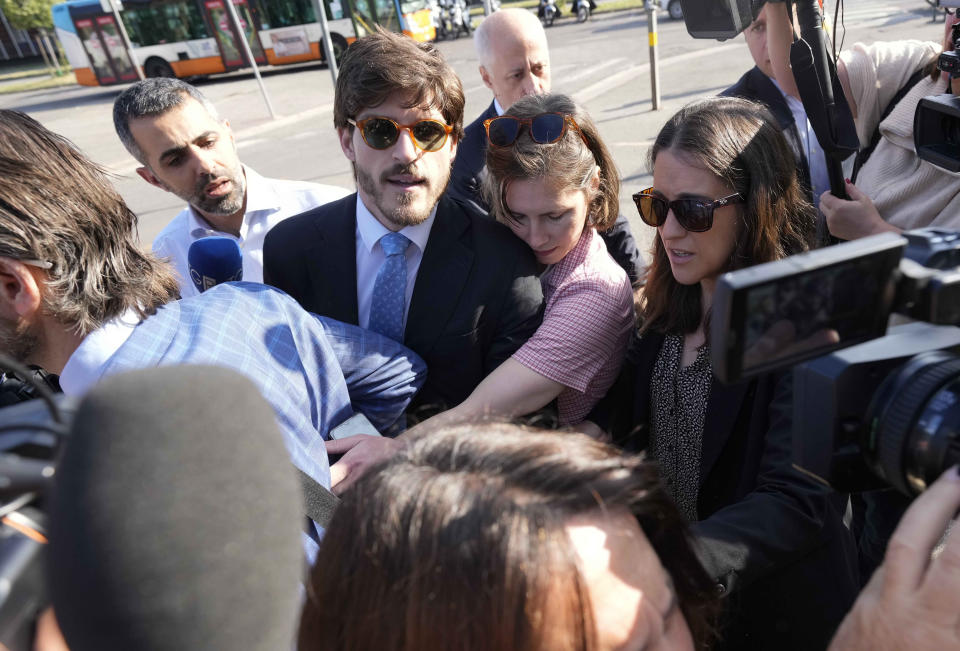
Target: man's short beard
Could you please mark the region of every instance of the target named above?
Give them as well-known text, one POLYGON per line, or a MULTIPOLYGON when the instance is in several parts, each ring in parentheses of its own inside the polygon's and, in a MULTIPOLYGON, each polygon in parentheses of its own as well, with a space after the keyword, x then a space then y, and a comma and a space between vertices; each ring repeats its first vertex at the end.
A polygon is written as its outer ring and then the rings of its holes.
POLYGON ((198 182, 191 197, 182 197, 196 209, 201 212, 212 215, 225 216, 233 215, 243 208, 246 190, 245 178, 241 169, 236 170, 228 170, 226 174, 211 174, 198 182), (227 196, 212 198, 205 196, 204 188, 221 176, 226 176, 231 180, 232 190, 227 196))
POLYGON ((429 218, 440 197, 445 191, 450 179, 450 170, 439 184, 429 183, 430 188, 439 188, 438 192, 428 196, 427 204, 422 211, 418 211, 411 205, 412 197, 403 192, 398 195, 397 207, 387 211, 383 201, 383 188, 387 186, 387 178, 391 176, 408 173, 412 166, 395 166, 381 174, 379 185, 366 170, 355 164, 354 166, 358 187, 373 200, 375 207, 383 217, 401 228, 420 224, 429 218))
POLYGON ((15 360, 21 362, 30 362, 41 347, 41 336, 39 330, 22 321, 18 322, 0 318, 0 349, 15 360))

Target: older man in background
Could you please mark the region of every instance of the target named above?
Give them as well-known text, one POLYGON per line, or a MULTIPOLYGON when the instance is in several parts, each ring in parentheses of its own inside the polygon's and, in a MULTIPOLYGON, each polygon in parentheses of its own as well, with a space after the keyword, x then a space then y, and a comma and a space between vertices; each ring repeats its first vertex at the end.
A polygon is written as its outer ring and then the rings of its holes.
MULTIPOLYGON (((532 94, 550 93, 551 89, 551 75, 550 58, 545 31, 534 13, 523 9, 503 9, 485 18, 475 33, 474 40, 479 62, 479 72, 484 83, 495 96, 487 109, 465 129, 464 136, 459 146, 447 194, 463 203, 471 203, 485 211, 489 211, 489 204, 482 194, 482 183, 484 174, 487 140, 484 122, 503 113, 520 98, 532 94)), ((638 280, 641 265, 639 254, 626 217, 621 213, 612 229, 601 234, 612 257, 624 268, 632 283, 638 280)))

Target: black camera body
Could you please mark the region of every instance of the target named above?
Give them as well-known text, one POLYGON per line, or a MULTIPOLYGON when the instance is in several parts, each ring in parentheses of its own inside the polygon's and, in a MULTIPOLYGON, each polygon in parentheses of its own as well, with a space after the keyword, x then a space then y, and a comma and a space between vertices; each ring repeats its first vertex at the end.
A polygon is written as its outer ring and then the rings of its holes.
POLYGON ((871 490, 888 484, 914 495, 960 458, 960 329, 960 233, 929 228, 905 233, 906 237, 886 233, 722 275, 714 292, 711 342, 714 370, 720 381, 733 382, 793 365, 794 413, 794 458, 797 466, 844 492, 871 490), (886 330, 892 312, 922 320, 886 330))
MULTIPOLYGON (((926 96, 918 103, 914 117, 914 143, 918 157, 951 172, 960 172, 960 99, 947 90, 946 94, 926 96)), ((960 75, 960 56, 957 51, 960 46, 960 23, 952 25, 951 32, 952 50, 941 53, 938 60, 938 69, 948 73, 952 78, 960 75)), ((938 7, 960 8, 960 3, 955 0, 937 0, 938 7)))
MULTIPOLYGON (((33 369, 33 386, 18 376, 7 376, 3 384, 4 397, 9 401, 16 397, 26 401, 3 407, 0 411, 0 499, 4 504, 4 518, 0 525, 0 584, 8 587, 0 592, 0 648, 12 651, 29 651, 33 649, 34 622, 39 612, 49 604, 45 576, 46 554, 44 497, 52 482, 57 454, 67 426, 55 424, 47 405, 42 399, 30 399, 37 396, 36 383, 50 388, 57 378, 33 369)), ((63 423, 72 423, 78 400, 60 394, 53 397, 63 423)))
POLYGON ((960 461, 960 442, 944 428, 960 424, 960 345, 960 328, 913 323, 892 328, 888 336, 800 364, 794 368, 794 461, 800 467, 824 479, 841 492, 856 492, 893 486, 908 494, 918 494, 944 470, 960 461))
POLYGON ((681 0, 684 21, 689 34, 694 38, 707 39, 726 40, 736 36, 754 21, 766 0, 681 0))

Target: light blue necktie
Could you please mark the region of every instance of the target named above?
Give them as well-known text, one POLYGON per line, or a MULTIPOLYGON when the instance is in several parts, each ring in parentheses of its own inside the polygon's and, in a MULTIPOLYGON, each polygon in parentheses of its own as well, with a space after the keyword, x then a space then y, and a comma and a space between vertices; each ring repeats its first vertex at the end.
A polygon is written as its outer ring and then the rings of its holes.
POLYGON ((410 243, 410 239, 399 233, 391 232, 381 238, 380 243, 386 257, 375 279, 368 328, 398 342, 403 342, 403 320, 405 305, 406 279, 406 261, 404 253, 410 243))

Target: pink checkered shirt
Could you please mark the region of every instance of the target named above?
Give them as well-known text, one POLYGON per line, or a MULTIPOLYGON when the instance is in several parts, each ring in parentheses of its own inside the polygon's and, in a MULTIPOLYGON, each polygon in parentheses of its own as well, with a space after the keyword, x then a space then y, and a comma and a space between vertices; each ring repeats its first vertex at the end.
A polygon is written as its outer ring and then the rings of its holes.
POLYGON ((610 256, 603 241, 593 228, 587 227, 576 246, 560 261, 547 270, 540 278, 546 303, 543 322, 534 335, 514 354, 513 358, 530 369, 567 387, 557 396, 561 424, 576 424, 582 421, 616 379, 623 361, 634 319, 632 290, 626 273, 610 256))

